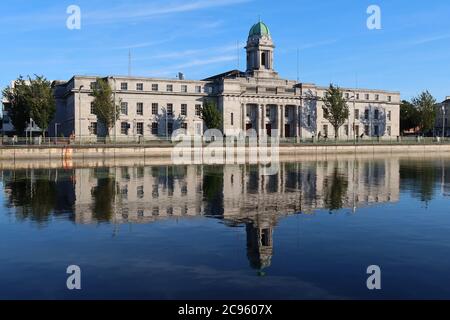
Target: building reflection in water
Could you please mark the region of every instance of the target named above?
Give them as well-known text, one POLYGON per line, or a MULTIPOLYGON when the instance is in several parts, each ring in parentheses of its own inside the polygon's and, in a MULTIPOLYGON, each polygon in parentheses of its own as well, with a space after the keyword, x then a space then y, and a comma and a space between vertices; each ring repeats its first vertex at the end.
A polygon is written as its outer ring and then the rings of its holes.
POLYGON ((360 207, 382 203, 399 201, 400 185, 425 202, 432 199, 437 189, 448 196, 450 188, 450 161, 406 161, 395 158, 378 160, 344 159, 332 161, 309 161, 298 163, 281 163, 279 174, 272 176, 262 176, 262 167, 255 165, 201 166, 132 166, 128 167, 60 169, 37 169, 5 170, 1 172, 7 204, 19 220, 32 220, 42 224, 47 223, 52 216, 68 219, 78 224, 105 223, 147 223, 172 217, 197 217, 202 216, 224 220, 229 226, 245 226, 247 237, 247 254, 251 267, 263 275, 266 268, 270 266, 274 249, 273 238, 274 229, 281 217, 292 214, 310 214, 317 210, 323 209, 332 212, 345 208, 354 213, 360 207))

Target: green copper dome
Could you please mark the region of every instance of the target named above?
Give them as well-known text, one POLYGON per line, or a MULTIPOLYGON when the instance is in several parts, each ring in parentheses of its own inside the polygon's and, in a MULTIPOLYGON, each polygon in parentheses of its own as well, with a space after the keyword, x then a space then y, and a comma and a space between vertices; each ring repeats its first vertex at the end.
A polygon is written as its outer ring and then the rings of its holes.
POLYGON ((270 37, 270 31, 266 24, 262 22, 259 22, 252 26, 252 27, 249 33, 249 37, 256 36, 266 36, 270 37))

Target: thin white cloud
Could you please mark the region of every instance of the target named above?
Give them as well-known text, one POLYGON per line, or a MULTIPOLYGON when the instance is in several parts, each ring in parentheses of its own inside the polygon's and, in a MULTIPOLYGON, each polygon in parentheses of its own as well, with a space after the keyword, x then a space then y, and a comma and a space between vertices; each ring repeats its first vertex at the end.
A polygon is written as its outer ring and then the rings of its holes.
POLYGON ((84 19, 88 19, 88 23, 103 23, 120 21, 133 19, 132 20, 144 19, 161 16, 180 13, 190 12, 219 7, 230 6, 249 2, 254 0, 196 0, 198 1, 179 2, 168 5, 142 4, 143 3, 117 7, 107 10, 88 12, 84 13, 84 19))
MULTIPOLYGON (((173 51, 160 53, 147 57, 143 58, 133 59, 133 61, 142 61, 158 59, 171 59, 184 58, 189 56, 211 54, 211 53, 224 55, 224 54, 232 52, 236 52, 236 53, 244 48, 244 44, 237 44, 233 45, 231 44, 229 45, 221 46, 204 48, 183 50, 181 51, 173 51)), ((234 58, 237 59, 237 54, 234 58)))
POLYGON ((446 40, 450 38, 450 34, 442 34, 444 35, 439 35, 428 37, 417 39, 407 43, 409 45, 416 46, 438 41, 446 40))
POLYGON ((306 44, 303 45, 299 47, 299 50, 305 50, 320 47, 334 44, 338 42, 338 39, 333 39, 329 40, 325 40, 323 41, 306 44))
POLYGON ((224 55, 222 56, 212 57, 204 59, 194 59, 190 61, 181 64, 168 66, 163 69, 156 70, 152 70, 148 73, 153 76, 157 76, 174 74, 176 72, 182 72, 187 69, 191 69, 195 67, 209 65, 220 64, 220 63, 233 61, 237 59, 236 56, 224 55))

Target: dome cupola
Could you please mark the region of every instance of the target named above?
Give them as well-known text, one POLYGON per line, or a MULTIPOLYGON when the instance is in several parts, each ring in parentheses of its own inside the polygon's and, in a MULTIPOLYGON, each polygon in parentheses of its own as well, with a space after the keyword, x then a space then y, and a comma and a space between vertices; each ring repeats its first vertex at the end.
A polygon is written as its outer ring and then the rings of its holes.
POLYGON ((266 24, 263 22, 261 21, 253 25, 249 33, 249 37, 253 37, 256 36, 261 37, 265 36, 270 38, 270 31, 266 24))

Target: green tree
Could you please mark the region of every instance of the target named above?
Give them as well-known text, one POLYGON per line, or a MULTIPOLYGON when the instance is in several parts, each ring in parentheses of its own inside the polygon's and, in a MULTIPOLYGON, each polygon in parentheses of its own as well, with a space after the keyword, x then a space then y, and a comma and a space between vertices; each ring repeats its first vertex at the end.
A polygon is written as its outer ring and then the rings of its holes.
POLYGON ((338 137, 339 128, 345 123, 349 116, 349 108, 346 101, 343 96, 343 92, 338 87, 331 84, 329 88, 326 92, 325 96, 323 100, 324 104, 323 106, 324 118, 330 122, 334 129, 336 140, 338 137))
POLYGON ((420 113, 416 107, 410 102, 405 100, 403 100, 400 106, 400 122, 401 132, 405 132, 403 131, 407 130, 416 128, 420 126, 420 113))
POLYGON ((34 79, 29 78, 30 84, 29 88, 30 90, 30 96, 29 100, 31 117, 37 125, 37 126, 43 130, 43 134, 45 137, 45 132, 54 116, 56 111, 56 103, 53 92, 53 89, 50 81, 48 81, 45 77, 41 76, 36 76, 36 78, 34 79))
POLYGON ((201 117, 204 122, 209 129, 222 129, 223 123, 223 118, 222 114, 218 109, 215 103, 211 100, 206 100, 203 105, 201 112, 201 117))
POLYGON ((27 80, 20 76, 14 83, 14 86, 10 86, 3 90, 3 97, 9 101, 10 105, 8 110, 12 123, 19 134, 23 134, 26 128, 26 124, 31 117, 38 127, 42 129, 45 136, 45 130, 47 130, 50 122, 53 118, 56 110, 56 104, 51 83, 45 77, 36 75, 34 79, 29 76, 27 80))
POLYGON ((97 78, 96 84, 91 95, 94 99, 93 104, 93 112, 97 117, 99 121, 104 125, 107 130, 107 136, 109 136, 111 130, 115 125, 118 118, 120 114, 120 106, 116 105, 112 89, 108 82, 108 80, 100 78, 97 78))
POLYGON ((412 103, 417 109, 420 115, 420 126, 422 133, 426 133, 430 131, 434 128, 435 124, 436 116, 436 100, 428 91, 424 91, 417 97, 413 98, 412 103))

